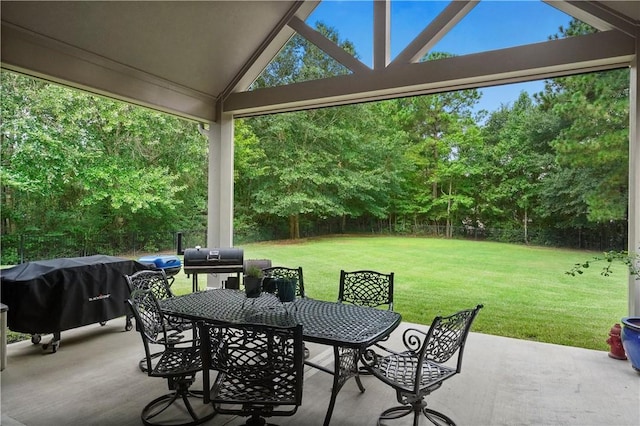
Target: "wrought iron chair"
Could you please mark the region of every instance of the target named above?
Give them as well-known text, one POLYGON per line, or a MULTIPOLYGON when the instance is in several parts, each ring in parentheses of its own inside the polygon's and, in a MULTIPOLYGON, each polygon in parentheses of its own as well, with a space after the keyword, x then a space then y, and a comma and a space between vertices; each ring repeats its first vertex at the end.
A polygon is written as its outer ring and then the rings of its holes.
MULTIPOLYGON (((130 275, 124 275, 131 295, 135 290, 146 289, 151 291, 157 300, 162 300, 173 296, 168 279, 164 270, 143 270, 130 275)), ((187 330, 197 331, 191 321, 182 318, 169 316, 164 316, 167 332, 167 344, 176 344, 184 338, 183 332, 187 330)), ((126 319, 126 330, 132 330, 132 325, 131 320, 132 316, 129 314, 126 319)), ((146 373, 146 362, 144 358, 139 362, 140 370, 146 373)), ((156 353, 151 356, 156 358, 161 353, 156 353)))
POLYGON ((349 303, 360 306, 377 307, 386 305, 389 310, 393 310, 394 273, 386 274, 369 270, 363 270, 348 272, 341 269, 338 302, 343 303, 349 303))
POLYGON ((265 417, 288 416, 295 414, 302 401, 303 380, 303 345, 301 325, 292 325, 281 327, 251 324, 241 325, 217 326, 200 323, 200 335, 210 337, 203 340, 202 353, 205 389, 208 385, 208 371, 215 368, 218 372, 209 396, 216 413, 249 416, 245 425, 266 425, 265 417))
MULTIPOLYGON (((164 270, 159 270, 142 270, 130 275, 125 276, 130 293, 137 289, 150 289, 157 300, 161 300, 167 298, 175 296, 170 288, 170 284, 164 270)), ((181 318, 165 316, 169 331, 183 331, 192 328, 192 323, 181 318)), ((128 316, 127 327, 128 331, 133 327, 128 316)))
POLYGON ((387 349, 384 354, 376 352, 372 347, 361 354, 360 359, 364 366, 375 376, 395 390, 398 402, 402 405, 387 409, 379 416, 378 425, 384 420, 397 419, 414 413, 413 425, 418 426, 421 412, 432 424, 456 426, 454 421, 447 416, 427 407, 425 397, 442 386, 443 382, 461 372, 463 350, 473 321, 482 306, 478 304, 475 308, 461 311, 446 317, 439 316, 435 317, 427 333, 411 327, 403 332, 404 351, 398 353, 387 349), (444 365, 456 355, 455 364, 444 365))
POLYGON ((296 281, 296 297, 306 297, 304 287, 303 271, 301 267, 295 268, 291 268, 279 266, 271 267, 262 269, 264 275, 263 282, 263 291, 275 293, 277 292, 277 288, 271 286, 270 284, 274 279, 281 278, 288 279, 296 281))
MULTIPOLYGON (((386 306, 388 310, 393 310, 394 278, 394 272, 386 274, 370 270, 365 270, 349 271, 341 270, 340 279, 338 301, 340 303, 349 303, 360 306, 375 307, 386 306)), ((365 368, 361 366, 358 370, 358 375, 370 375, 369 371, 365 368)), ((356 381, 361 391, 365 391, 358 378, 356 381)), ((377 342, 375 346, 380 346, 377 342)), ((353 356, 357 358, 357 354, 353 356)))
POLYGON ((142 422, 146 425, 166 425, 179 426, 196 425, 209 420, 216 414, 210 404, 202 404, 203 392, 189 389, 195 380, 196 374, 202 370, 201 347, 194 342, 183 341, 184 346, 165 343, 168 341, 166 323, 155 296, 150 289, 139 289, 133 291, 127 302, 136 323, 136 327, 140 334, 144 345, 146 368, 147 374, 151 377, 159 377, 167 379, 170 392, 153 400, 144 407, 141 414, 142 422), (153 357, 150 348, 151 343, 164 346, 164 350, 157 356, 153 357), (189 413, 189 419, 183 418, 185 413, 189 413), (195 399, 196 405, 189 400, 195 399))

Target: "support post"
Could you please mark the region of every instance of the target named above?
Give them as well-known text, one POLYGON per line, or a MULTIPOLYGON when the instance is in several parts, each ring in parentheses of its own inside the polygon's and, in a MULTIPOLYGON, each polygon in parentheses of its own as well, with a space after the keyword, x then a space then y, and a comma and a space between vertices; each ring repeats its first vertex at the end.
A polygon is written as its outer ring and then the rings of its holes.
MULTIPOLYGON (((233 185, 234 163, 234 134, 233 130, 234 124, 233 115, 222 112, 222 105, 218 105, 218 109, 221 113, 217 122, 210 123, 209 129, 201 131, 208 137, 209 147, 207 218, 208 233, 207 240, 207 247, 229 248, 233 246, 233 199, 234 189, 233 185)), ((220 288, 223 281, 229 274, 208 274, 207 279, 207 287, 220 288)))
MULTIPOLYGON (((628 249, 630 254, 640 253, 640 133, 639 129, 640 115, 640 73, 638 69, 639 65, 640 43, 640 30, 638 30, 635 38, 636 48, 636 53, 631 63, 630 72, 629 109, 629 196, 628 231, 628 249)), ((628 292, 629 316, 640 316, 640 280, 634 275, 629 275, 628 292)), ((636 262, 635 268, 640 268, 640 262, 636 262)))

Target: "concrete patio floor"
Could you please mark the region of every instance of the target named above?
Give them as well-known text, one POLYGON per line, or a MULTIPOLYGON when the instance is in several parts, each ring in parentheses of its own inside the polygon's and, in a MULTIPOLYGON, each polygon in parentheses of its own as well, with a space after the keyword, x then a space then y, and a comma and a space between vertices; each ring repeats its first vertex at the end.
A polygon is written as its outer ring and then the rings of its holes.
MULTIPOLYGON (((629 362, 611 359, 604 352, 470 333, 465 352, 462 373, 447 382, 429 397, 430 406, 450 416, 460 425, 603 425, 640 425, 640 375, 633 370, 629 362)), ((1 374, 1 424, 5 426, 110 425, 118 426, 141 425, 140 412, 146 403, 167 391, 165 380, 148 377, 138 370, 138 361, 144 355, 138 332, 124 332, 124 318, 117 318, 103 326, 93 325, 63 332, 60 348, 53 354, 28 341, 8 345, 7 367, 1 374)), ((394 391, 372 377, 362 377, 367 392, 360 394, 353 379, 345 384, 338 397, 331 424, 340 426, 374 425, 380 412, 396 403, 394 391)), ((331 376, 308 367, 305 374, 303 405, 295 416, 271 419, 281 425, 321 425, 329 401, 331 376)), ((311 356, 315 361, 328 364, 332 363, 332 351, 327 347, 310 345, 311 356)), ((205 425, 241 425, 244 419, 218 415, 205 425)), ((404 323, 393 333, 390 345, 396 345, 403 329, 411 324, 404 323)), ((43 336, 43 342, 49 341, 51 336, 43 336)), ((400 424, 406 425, 412 422, 406 419, 400 424)))

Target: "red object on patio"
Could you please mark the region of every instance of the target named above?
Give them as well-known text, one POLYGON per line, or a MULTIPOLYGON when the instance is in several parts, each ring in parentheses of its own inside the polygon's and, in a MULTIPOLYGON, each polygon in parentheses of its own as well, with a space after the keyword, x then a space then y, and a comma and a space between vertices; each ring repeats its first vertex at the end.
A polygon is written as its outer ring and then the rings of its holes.
POLYGON ((610 346, 610 351, 608 354, 609 357, 616 359, 623 360, 627 359, 622 343, 621 336, 621 327, 619 323, 616 323, 611 329, 609 333, 609 337, 606 341, 610 346))

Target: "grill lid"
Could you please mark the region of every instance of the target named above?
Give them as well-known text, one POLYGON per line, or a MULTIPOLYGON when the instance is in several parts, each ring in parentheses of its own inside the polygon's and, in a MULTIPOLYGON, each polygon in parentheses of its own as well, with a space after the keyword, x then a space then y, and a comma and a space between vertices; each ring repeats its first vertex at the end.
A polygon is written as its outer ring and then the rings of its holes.
POLYGON ((235 248, 207 248, 195 247, 197 248, 185 249, 184 252, 184 263, 185 269, 188 267, 239 267, 241 271, 243 264, 243 249, 235 248))

